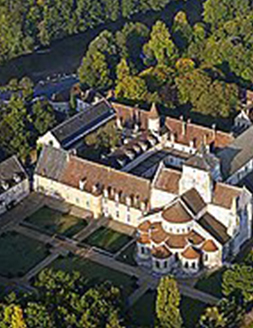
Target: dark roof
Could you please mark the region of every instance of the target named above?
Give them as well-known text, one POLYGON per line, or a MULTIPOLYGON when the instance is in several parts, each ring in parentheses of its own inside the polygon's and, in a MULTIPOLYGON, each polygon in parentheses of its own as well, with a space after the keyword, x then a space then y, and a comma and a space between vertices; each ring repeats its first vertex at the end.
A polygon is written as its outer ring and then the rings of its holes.
POLYGON ((242 167, 253 158, 253 148, 251 142, 253 139, 253 126, 237 137, 234 141, 223 150, 217 154, 221 161, 221 169, 223 176, 225 179, 232 175, 242 167))
POLYGON ((16 156, 13 156, 0 163, 0 193, 2 193, 11 187, 19 183, 23 180, 27 178, 28 178, 26 173, 24 169, 16 156), (3 186, 5 183, 6 189, 3 186))
POLYGON ((106 100, 102 100, 94 105, 89 106, 88 108, 70 118, 54 128, 51 132, 62 145, 63 147, 67 147, 75 141, 84 136, 87 132, 89 130, 100 124, 105 120, 114 117, 115 113, 111 106, 106 100))
POLYGON ((211 214, 207 213, 205 213, 198 221, 199 224, 207 231, 219 242, 223 245, 227 243, 230 238, 230 237, 227 233, 227 228, 221 223, 214 218, 211 214))
POLYGON ((189 190, 182 195, 181 194, 181 198, 189 208, 194 214, 195 215, 199 213, 204 207, 205 209, 206 204, 203 199, 200 195, 195 188, 193 188, 189 190))
POLYGON ((201 148, 198 153, 194 155, 185 162, 185 165, 189 166, 206 171, 210 171, 211 170, 219 163, 219 159, 215 157, 216 156, 210 153, 206 150, 204 145, 202 145, 201 148))
POLYGON ((68 153, 60 149, 54 148, 50 146, 45 146, 42 151, 39 158, 36 168, 35 173, 46 177, 53 180, 58 181, 67 163, 68 155, 68 153))

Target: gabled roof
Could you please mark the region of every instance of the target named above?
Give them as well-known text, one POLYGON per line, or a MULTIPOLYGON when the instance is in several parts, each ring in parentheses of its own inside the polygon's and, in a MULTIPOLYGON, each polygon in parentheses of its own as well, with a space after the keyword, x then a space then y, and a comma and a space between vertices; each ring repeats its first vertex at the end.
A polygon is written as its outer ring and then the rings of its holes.
POLYGON ((188 146, 191 140, 194 144, 194 147, 199 148, 205 139, 207 145, 213 144, 215 149, 222 149, 234 140, 233 135, 217 130, 192 123, 186 122, 182 122, 184 121, 174 118, 170 117, 166 117, 166 121, 165 123, 171 133, 173 133, 176 138, 176 142, 184 144, 188 146), (182 125, 185 124, 185 133, 183 133, 182 125))
POLYGON ((186 223, 192 221, 193 219, 192 217, 179 200, 164 210, 162 214, 163 219, 171 223, 178 223, 178 224, 182 223, 186 223))
POLYGON ((6 184, 7 189, 19 183, 25 179, 28 178, 26 173, 24 169, 16 156, 15 155, 11 157, 0 163, 0 194, 6 191, 2 186, 2 182, 6 184))
POLYGON ((253 149, 251 141, 253 140, 253 126, 252 126, 239 136, 223 150, 217 154, 221 161, 221 171, 223 175, 224 179, 226 179, 234 174, 248 162, 253 158, 253 149))
POLYGON ((195 215, 197 215, 200 211, 206 207, 206 204, 203 199, 195 188, 193 188, 184 193, 182 196, 181 194, 181 198, 188 207, 193 213, 195 215))
POLYGON ((215 219, 211 214, 207 213, 205 213, 198 221, 198 222, 204 229, 210 233, 210 235, 214 237, 219 243, 223 245, 227 243, 229 241, 230 237, 227 232, 227 228, 220 222, 215 219))
POLYGON ((212 204, 223 207, 229 209, 231 209, 234 198, 238 197, 241 193, 242 191, 243 190, 239 188, 231 185, 229 185, 222 183, 216 183, 214 186, 213 197, 212 204))
POLYGON ((97 163, 91 162, 70 154, 66 151, 47 146, 45 146, 40 157, 36 170, 36 174, 51 179, 55 180, 63 184, 79 189, 80 181, 84 181, 84 190, 90 193, 101 194, 105 188, 109 193, 109 198, 114 198, 115 194, 118 193, 120 198, 119 202, 126 203, 126 197, 130 197, 135 206, 139 208, 141 202, 147 203, 150 197, 150 183, 148 180, 137 177, 124 172, 118 171, 97 163))
POLYGON ((176 196, 179 192, 179 183, 181 176, 181 172, 168 168, 162 168, 157 177, 154 186, 155 188, 160 190, 165 191, 169 193, 176 194, 176 196))
POLYGON ((72 141, 85 136, 86 132, 91 129, 103 122, 105 120, 114 117, 115 113, 110 104, 106 100, 102 100, 97 103, 88 107, 88 108, 65 121, 50 131, 62 145, 67 147, 72 141))

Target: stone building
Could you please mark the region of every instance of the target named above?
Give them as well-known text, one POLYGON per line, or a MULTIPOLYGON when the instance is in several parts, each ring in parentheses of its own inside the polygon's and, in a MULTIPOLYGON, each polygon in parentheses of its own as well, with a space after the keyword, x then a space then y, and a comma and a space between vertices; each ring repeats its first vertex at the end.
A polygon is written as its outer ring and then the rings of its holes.
MULTIPOLYGON (((244 187, 236 187, 234 177, 246 164, 248 174, 252 168, 248 167, 253 158, 253 154, 247 141, 253 130, 247 130, 247 135, 242 135, 235 139, 232 135, 210 128, 203 127, 184 120, 160 116, 158 108, 153 104, 150 111, 141 110, 137 107, 130 107, 112 103, 113 117, 126 142, 109 155, 102 164, 77 157, 73 153, 56 146, 48 145, 43 148, 34 176, 34 190, 63 200, 90 211, 96 219, 104 216, 136 228, 137 238, 137 257, 141 264, 151 266, 156 273, 172 272, 176 268, 188 274, 197 273, 200 269, 221 265, 239 252, 243 243, 251 237, 252 215, 252 194, 244 187), (232 156, 229 150, 234 149, 239 150, 232 156)), ((93 127, 91 121, 90 132, 93 127)))
POLYGON ((24 169, 19 161, 16 156, 13 156, 0 163, 0 214, 4 213, 7 210, 15 205, 23 199, 29 195, 30 191, 30 186, 28 177, 24 169))

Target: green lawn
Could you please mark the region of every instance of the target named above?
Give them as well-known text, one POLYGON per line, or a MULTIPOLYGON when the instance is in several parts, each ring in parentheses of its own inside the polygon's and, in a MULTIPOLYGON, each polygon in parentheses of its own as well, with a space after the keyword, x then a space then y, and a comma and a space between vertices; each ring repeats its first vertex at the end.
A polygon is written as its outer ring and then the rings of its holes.
POLYGON ((192 299, 188 297, 182 296, 181 301, 180 308, 185 328, 194 328, 199 320, 200 317, 204 310, 207 306, 206 304, 200 301, 192 299))
POLYGON ((136 259, 135 261, 136 248, 136 244, 134 241, 134 243, 127 247, 120 255, 115 258, 120 261, 128 264, 133 266, 137 266, 136 259))
POLYGON ((108 228, 102 227, 101 227, 97 230, 87 238, 83 242, 86 243, 92 246, 97 246, 95 247, 101 248, 107 251, 112 253, 116 253, 119 250, 127 243, 132 239, 130 236, 120 233, 108 228))
POLYGON ((67 237, 72 237, 82 229, 87 226, 87 222, 84 220, 68 214, 64 214, 59 211, 50 208, 45 206, 40 209, 32 215, 26 219, 26 221, 37 226, 43 230, 47 230, 53 233, 61 234, 67 237))
MULTIPOLYGON (((129 313, 129 321, 130 327, 137 328, 137 327, 148 328, 153 328, 154 326, 155 315, 156 291, 147 291, 138 301, 132 308, 129 313)), ((194 328, 205 308, 206 304, 196 300, 186 297, 182 296, 181 299, 180 309, 184 324, 184 328, 194 328)))
POLYGON ((155 312, 156 292, 152 291, 147 291, 134 305, 130 310, 129 313, 129 327, 140 328, 138 327, 147 328, 153 328, 154 326, 155 312))
POLYGON ((203 278, 200 278, 194 287, 200 290, 210 294, 219 298, 223 297, 222 296, 222 276, 223 272, 227 269, 224 268, 222 268, 210 274, 207 273, 203 278))
POLYGON ((13 277, 22 276, 47 256, 48 252, 46 248, 42 243, 29 238, 15 232, 8 232, 1 235, 0 238, 0 275, 8 277, 13 277))
POLYGON ((59 258, 50 265, 51 268, 58 270, 62 270, 68 272, 78 271, 82 273, 84 277, 88 279, 88 280, 92 285, 100 283, 106 281, 110 281, 114 285, 118 287, 123 291, 123 295, 126 296, 130 295, 134 290, 136 286, 136 279, 127 275, 111 269, 88 260, 85 260, 76 256, 70 256, 63 258, 59 258))

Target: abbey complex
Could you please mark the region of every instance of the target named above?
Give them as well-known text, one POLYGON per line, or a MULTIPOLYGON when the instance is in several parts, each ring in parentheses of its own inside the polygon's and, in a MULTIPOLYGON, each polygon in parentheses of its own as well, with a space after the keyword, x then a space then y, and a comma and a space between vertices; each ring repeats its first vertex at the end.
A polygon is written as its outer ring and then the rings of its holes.
POLYGON ((102 98, 42 136, 37 142, 42 149, 33 178, 33 187, 35 191, 60 199, 91 212, 94 218, 98 220, 103 216, 136 228, 136 255, 139 265, 152 269, 154 273, 163 274, 172 273, 180 275, 193 275, 202 270, 221 266, 229 261, 239 252, 241 247, 252 235, 252 195, 245 181, 253 170, 253 149, 247 140, 253 140, 253 127, 241 122, 244 118, 241 114, 238 120, 243 133, 225 133, 217 130, 215 126, 209 128, 186 121, 181 116, 179 119, 162 116, 154 103, 149 111, 134 107, 122 105, 102 98), (110 123, 120 136, 119 140, 109 153, 96 160, 87 159, 79 155, 78 151, 83 144, 82 140, 110 123))

